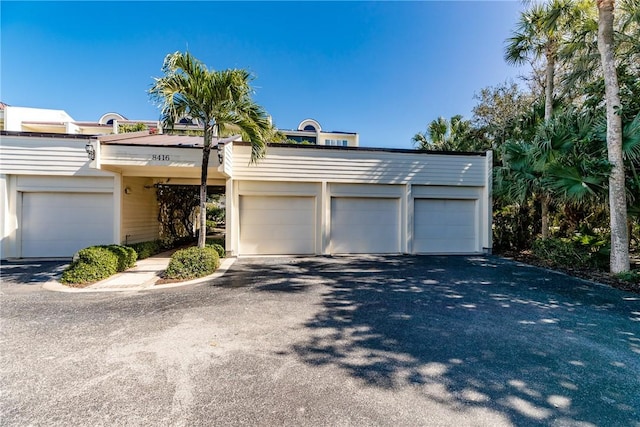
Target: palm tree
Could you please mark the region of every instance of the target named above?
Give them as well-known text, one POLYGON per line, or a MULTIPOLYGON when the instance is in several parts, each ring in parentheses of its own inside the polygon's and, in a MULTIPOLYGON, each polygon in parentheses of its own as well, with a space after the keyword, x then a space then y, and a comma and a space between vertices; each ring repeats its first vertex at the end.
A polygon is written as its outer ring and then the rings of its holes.
MULTIPOLYGON (((533 66, 534 62, 544 58, 545 64, 545 106, 544 121, 550 120, 553 114, 554 80, 559 47, 565 32, 581 17, 585 10, 583 3, 572 0, 553 0, 548 3, 535 3, 526 11, 522 13, 513 34, 507 41, 504 58, 508 63, 519 65, 528 62, 533 66)), ((549 205, 551 201, 550 196, 541 193, 542 239, 547 238, 549 234, 549 205)))
POLYGON ((475 135, 470 120, 464 120, 461 115, 454 115, 449 121, 443 117, 439 117, 429 123, 425 132, 415 134, 412 140, 419 150, 449 151, 471 151, 484 149, 484 139, 479 135, 475 135))
POLYGON ((159 104, 163 124, 170 128, 182 118, 188 117, 197 121, 204 128, 200 190, 200 231, 197 245, 202 248, 205 246, 206 232, 206 207, 208 166, 213 137, 227 135, 233 132, 239 133, 252 144, 251 159, 255 161, 264 156, 268 139, 273 130, 266 112, 252 100, 253 89, 251 85, 252 76, 244 69, 211 70, 189 53, 176 52, 166 56, 162 68, 165 75, 156 79, 149 92, 151 97, 159 104))
POLYGON ((625 174, 622 150, 622 120, 618 111, 621 105, 614 52, 614 0, 596 0, 598 11, 598 49, 600 53, 605 85, 605 91, 607 126, 607 146, 608 158, 612 168, 609 180, 609 197, 611 246, 610 269, 612 273, 619 273, 629 271, 630 267, 629 250, 629 239, 627 225, 627 209, 625 189, 625 174))

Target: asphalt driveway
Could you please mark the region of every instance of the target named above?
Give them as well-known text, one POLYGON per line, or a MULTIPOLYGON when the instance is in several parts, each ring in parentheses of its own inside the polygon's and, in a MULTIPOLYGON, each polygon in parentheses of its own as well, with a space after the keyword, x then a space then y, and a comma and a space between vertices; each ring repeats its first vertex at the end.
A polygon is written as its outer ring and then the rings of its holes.
POLYGON ((16 283, 1 283, 0 421, 5 425, 453 425, 640 426, 640 297, 493 257, 391 257, 287 258, 240 259, 225 276, 210 283, 146 293, 73 294, 38 291, 23 292, 16 283))

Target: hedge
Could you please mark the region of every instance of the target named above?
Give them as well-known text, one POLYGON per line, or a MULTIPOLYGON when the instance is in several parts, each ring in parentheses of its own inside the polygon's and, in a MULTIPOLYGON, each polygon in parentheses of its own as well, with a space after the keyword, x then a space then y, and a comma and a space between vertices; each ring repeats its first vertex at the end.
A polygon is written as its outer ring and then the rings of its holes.
POLYGON ((74 256, 74 260, 70 265, 63 273, 61 279, 61 283, 74 284, 86 284, 98 281, 134 266, 137 258, 136 251, 129 247, 117 245, 103 245, 89 247, 81 250, 74 256))
POLYGON ((213 273, 219 267, 219 256, 215 249, 211 247, 200 248, 196 247, 191 247, 176 251, 172 256, 168 266, 165 272, 165 277, 168 279, 186 280, 205 276, 213 273))
POLYGON ((159 253, 163 250, 163 246, 160 240, 152 240, 128 245, 126 246, 133 248, 137 254, 139 260, 144 259, 159 253))

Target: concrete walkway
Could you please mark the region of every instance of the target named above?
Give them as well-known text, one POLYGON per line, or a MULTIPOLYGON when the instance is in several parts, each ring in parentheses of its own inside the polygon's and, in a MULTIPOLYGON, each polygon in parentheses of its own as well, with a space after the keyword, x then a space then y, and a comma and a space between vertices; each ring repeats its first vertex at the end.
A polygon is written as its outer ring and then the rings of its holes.
POLYGON ((57 281, 51 281, 44 284, 43 288, 51 291, 68 292, 96 292, 129 291, 154 290, 189 285, 206 281, 222 276, 231 265, 235 262, 235 258, 222 258, 220 267, 211 275, 196 279, 186 281, 156 285, 169 264, 171 255, 175 250, 170 250, 142 260, 137 261, 135 266, 125 271, 83 288, 76 288, 63 285, 57 281))

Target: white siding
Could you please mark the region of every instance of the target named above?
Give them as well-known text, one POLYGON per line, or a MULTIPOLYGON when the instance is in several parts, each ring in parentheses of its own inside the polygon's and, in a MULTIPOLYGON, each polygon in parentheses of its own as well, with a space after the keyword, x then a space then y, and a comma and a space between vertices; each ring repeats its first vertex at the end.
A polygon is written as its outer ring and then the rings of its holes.
POLYGON ((111 177, 84 177, 58 176, 16 175, 17 191, 26 191, 35 192, 46 191, 57 192, 61 191, 68 192, 101 192, 112 193, 114 189, 114 179, 111 177))
POLYGON ((121 243, 135 243, 145 241, 154 240, 159 237, 159 226, 158 217, 159 209, 156 194, 156 190, 153 186, 153 180, 149 178, 123 177, 122 182, 123 189, 122 194, 122 216, 121 243))
POLYGON ((233 176, 233 144, 228 143, 224 145, 223 152, 223 172, 226 176, 231 177, 233 176))
POLYGON ((85 149, 88 139, 26 136, 2 135, 0 142, 0 161, 3 173, 17 175, 63 175, 86 176, 108 176, 112 174, 91 168, 85 149))
POLYGON ((316 181, 399 184, 410 183, 428 185, 469 186, 484 186, 486 181, 486 157, 478 155, 442 155, 413 152, 408 153, 398 152, 355 150, 336 150, 313 148, 269 147, 266 157, 255 164, 249 164, 250 156, 250 147, 234 143, 233 171, 235 179, 273 181, 316 181))
MULTIPOLYGON (((101 144, 100 165, 128 166, 167 166, 175 168, 200 168, 202 163, 202 148, 198 148, 155 146, 138 146, 101 144)), ((211 153, 209 161, 209 169, 216 169, 220 166, 215 149, 211 153)))

